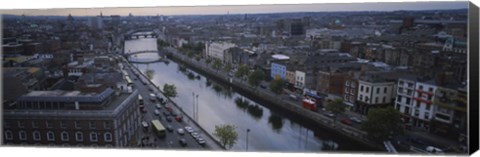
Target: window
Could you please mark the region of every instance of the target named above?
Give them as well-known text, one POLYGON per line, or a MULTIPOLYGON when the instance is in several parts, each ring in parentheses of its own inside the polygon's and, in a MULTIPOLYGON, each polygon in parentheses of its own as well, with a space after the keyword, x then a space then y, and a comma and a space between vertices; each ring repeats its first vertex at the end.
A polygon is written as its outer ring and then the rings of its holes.
POLYGON ((83 133, 81 132, 77 132, 75 133, 76 141, 83 141, 83 133))
POLYGON ((349 98, 348 95, 345 95, 344 98, 346 100, 350 99, 349 98))
POLYGON ((401 96, 397 96, 397 102, 401 102, 401 98, 403 98, 401 96))
POLYGON ((75 128, 80 129, 81 128, 80 121, 76 121, 74 122, 75 124, 75 128))
POLYGON ((111 125, 109 121, 105 121, 104 124, 104 128, 106 129, 110 129, 111 125))
POLYGON ((33 134, 33 139, 36 141, 40 141, 41 140, 41 136, 39 131, 34 131, 33 134))
POLYGON ((364 95, 360 94, 359 100, 363 100, 363 96, 364 95))
POLYGON ((426 106, 426 110, 430 110, 431 107, 432 106, 427 104, 426 106))
POLYGON ((405 83, 403 81, 399 81, 399 85, 403 85, 405 83))
POLYGON ((378 97, 375 97, 375 103, 378 103, 378 97))
POLYGON ((376 92, 378 95, 380 91, 380 88, 375 88, 377 89, 376 92))
POLYGON ((4 127, 6 128, 10 128, 11 127, 11 123, 8 121, 4 121, 4 127))
POLYGON ((405 108, 405 114, 409 114, 410 109, 407 105, 405 108))
POLYGON ((46 127, 48 128, 52 128, 53 126, 51 121, 46 121, 46 127))
POLYGON ((98 141, 97 133, 93 132, 91 132, 90 135, 90 141, 94 142, 98 141))
POLYGON ((369 102, 369 97, 367 95, 365 98, 366 103, 367 102, 369 102))
POLYGON ((387 93, 387 87, 384 87, 384 93, 387 93))
POLYGON ((369 90, 369 87, 366 87, 366 91, 368 94, 369 90))
POLYGON ((27 136, 25 131, 19 131, 19 139, 22 140, 27 140, 27 136))
POLYGON ((424 119, 429 119, 429 113, 427 111, 424 116, 424 119))
POLYGON ((47 133, 47 140, 50 141, 54 141, 55 140, 54 135, 55 134, 51 131, 50 131, 48 132, 47 133))
POLYGON ((69 139, 69 137, 68 132, 64 131, 61 133, 61 140, 64 141, 68 141, 69 139))
POLYGON ((90 129, 95 129, 96 128, 96 124, 95 121, 90 121, 89 124, 90 129))
POLYGON ((362 84, 360 87, 360 91, 363 92, 363 88, 364 88, 362 84))
POLYGON ((346 81, 346 86, 349 86, 350 85, 350 81, 346 81))
POLYGON ((421 85, 419 85, 419 89, 422 90, 423 90, 423 86, 421 85))
POLYGON ((25 126, 25 122, 23 121, 17 121, 18 127, 20 128, 24 128, 25 126))
POLYGON ((433 88, 430 87, 428 90, 429 92, 433 92, 433 88))
POLYGON ((406 104, 410 104, 410 100, 412 100, 410 98, 406 98, 406 104))
POLYGON ((13 135, 12 131, 8 130, 6 130, 4 134, 5 134, 5 139, 8 140, 13 140, 13 135))
POLYGON ((110 132, 106 132, 104 135, 104 141, 109 142, 113 141, 112 140, 112 134, 110 132))
POLYGON ((38 128, 38 122, 36 121, 32 121, 32 128, 38 128))
POLYGON ((65 128, 67 128, 66 122, 64 121, 60 121, 60 127, 64 129, 65 128))
POLYGON ((383 103, 386 103, 386 97, 383 97, 383 103))

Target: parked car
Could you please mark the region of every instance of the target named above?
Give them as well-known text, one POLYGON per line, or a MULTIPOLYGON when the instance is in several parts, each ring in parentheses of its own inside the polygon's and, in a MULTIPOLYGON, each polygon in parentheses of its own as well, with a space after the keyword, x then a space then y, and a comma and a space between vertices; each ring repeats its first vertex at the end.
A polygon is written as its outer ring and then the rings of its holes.
POLYGON ((298 97, 297 96, 293 94, 289 94, 289 97, 293 100, 298 100, 298 97))
POLYGON ((206 141, 202 138, 197 138, 197 142, 201 145, 204 146, 206 143, 206 141))
POLYGON ((172 122, 172 117, 171 116, 167 116, 166 119, 168 122, 172 122))
POLYGON ((197 139, 202 137, 196 132, 192 132, 191 135, 194 139, 197 139))
POLYGON ((180 145, 184 147, 187 146, 187 143, 185 139, 183 138, 181 139, 179 139, 179 141, 180 145))
POLYGON ((166 128, 169 132, 173 132, 174 129, 173 128, 171 125, 167 125, 166 128))
POLYGON ((188 133, 190 133, 194 132, 193 128, 189 126, 186 126, 185 129, 188 133))
POLYGON ((142 125, 145 129, 149 127, 149 125, 146 121, 142 121, 142 125))
POLYGON ((160 114, 159 110, 155 109, 157 110, 154 110, 154 115, 159 116, 160 114))
POLYGON ((440 154, 444 154, 444 151, 442 149, 432 146, 428 146, 427 148, 426 146, 426 151, 431 153, 440 154))
POLYGON ((165 111, 163 112, 164 116, 169 116, 171 115, 167 112, 165 111))
POLYGON ((352 116, 351 118, 350 116, 350 120, 356 123, 361 124, 362 122, 362 120, 360 118, 352 116))
POLYGON ((335 115, 333 112, 329 111, 328 111, 324 114, 327 115, 329 117, 334 117, 335 115))
POLYGON ((415 144, 424 145, 428 145, 427 142, 419 138, 414 136, 409 136, 411 137, 407 137, 407 141, 408 141, 415 144))
POLYGON ((178 122, 182 122, 183 116, 181 115, 177 115, 176 117, 175 115, 175 120, 178 122))
POLYGON ((353 124, 352 121, 351 121, 348 119, 344 119, 340 121, 343 122, 341 123, 348 125, 352 125, 353 124))
POLYGON ((155 106, 156 109, 161 109, 162 108, 160 104, 157 103, 155 106))
POLYGON ((185 134, 185 132, 182 128, 178 128, 177 131, 178 134, 183 135, 185 134))

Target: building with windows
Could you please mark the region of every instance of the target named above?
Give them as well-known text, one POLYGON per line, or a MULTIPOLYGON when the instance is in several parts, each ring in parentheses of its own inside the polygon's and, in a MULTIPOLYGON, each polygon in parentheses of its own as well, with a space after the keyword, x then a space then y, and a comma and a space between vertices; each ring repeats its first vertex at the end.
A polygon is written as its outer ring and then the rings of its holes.
POLYGON ((138 138, 138 128, 140 128, 140 114, 137 105, 138 91, 136 90, 131 93, 120 91, 116 91, 110 88, 106 88, 101 92, 97 93, 93 92, 86 93, 78 91, 32 91, 18 98, 15 105, 11 106, 5 107, 3 111, 3 143, 7 145, 39 145, 62 146, 91 146, 122 147, 131 145, 134 140, 138 138))
POLYGON ((209 42, 205 43, 205 48, 206 56, 209 58, 213 58, 218 59, 223 62, 225 61, 225 54, 227 50, 236 46, 234 43, 224 42, 209 42))
POLYGON ((362 114, 368 114, 368 110, 373 107, 377 107, 386 106, 392 103, 392 99, 394 99, 395 94, 394 90, 395 85, 395 81, 389 80, 374 74, 371 74, 360 77, 358 82, 357 99, 357 103, 355 108, 362 114))
POLYGON ((438 87, 435 93, 434 103, 436 107, 434 113, 433 118, 430 124, 431 129, 430 129, 432 133, 438 134, 442 136, 447 137, 454 139, 458 139, 459 142, 467 142, 461 139, 466 139, 467 131, 467 119, 466 115, 467 103, 466 88, 454 88, 438 87))
POLYGON ((410 116, 414 108, 413 105, 414 98, 415 88, 416 83, 415 78, 399 78, 397 85, 397 93, 395 101, 395 107, 399 112, 403 114, 403 118, 405 123, 409 123, 410 119, 410 116))
POLYGON ((429 82, 417 82, 415 86, 415 89, 413 97, 413 105, 412 103, 413 108, 411 114, 410 114, 412 118, 413 122, 413 126, 418 127, 424 128, 425 130, 429 130, 429 123, 432 118, 434 114, 434 108, 433 101, 435 97, 434 93, 436 92, 437 86, 431 81, 429 82))

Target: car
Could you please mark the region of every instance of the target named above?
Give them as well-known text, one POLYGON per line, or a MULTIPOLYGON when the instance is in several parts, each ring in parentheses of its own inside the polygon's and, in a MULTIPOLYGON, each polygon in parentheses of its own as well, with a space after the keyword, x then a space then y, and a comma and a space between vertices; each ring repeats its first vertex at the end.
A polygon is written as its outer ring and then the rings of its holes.
POLYGON ((159 116, 160 114, 159 110, 155 109, 157 110, 154 110, 154 115, 159 116))
POLYGON ((294 100, 298 100, 298 97, 297 96, 293 94, 289 94, 290 99, 294 100))
POLYGON ((362 122, 362 120, 360 118, 352 116, 351 118, 350 116, 350 120, 356 123, 361 124, 362 122))
POLYGON ((171 116, 167 116, 166 119, 168 122, 172 122, 172 117, 171 116))
POLYGON ((184 127, 184 129, 188 132, 189 133, 190 133, 194 132, 193 128, 189 126, 184 127))
POLYGON ((343 122, 341 123, 348 125, 352 125, 353 124, 352 121, 351 121, 348 119, 344 119, 340 121, 343 122))
POLYGON ((178 127, 177 132, 179 135, 184 135, 185 133, 184 129, 180 128, 179 129, 178 127))
POLYGON ((162 108, 160 104, 157 103, 155 106, 156 109, 161 109, 162 108))
POLYGON ((165 111, 163 112, 164 116, 170 116, 170 113, 169 113, 165 111))
POLYGON ((266 85, 262 84, 259 86, 263 89, 266 89, 267 88, 266 85))
POLYGON ((181 115, 177 115, 176 117, 175 115, 175 120, 178 122, 182 122, 183 116, 181 115))
POLYGON ((336 115, 332 112, 328 111, 324 114, 327 115, 329 117, 334 117, 336 115))
POLYGON ((444 154, 444 151, 442 149, 432 146, 427 146, 426 149, 427 152, 438 154, 444 154))
POLYGON ((169 105, 167 107, 168 112, 173 112, 173 108, 169 105))
POLYGON ((202 138, 197 138, 196 140, 200 145, 204 146, 206 143, 206 141, 202 138))
POLYGON ((149 91, 153 92, 153 88, 148 88, 149 91))
POLYGON ((178 116, 177 115, 177 113, 173 110, 169 113, 174 117, 178 116))
POLYGON ((173 128, 171 125, 167 125, 166 128, 169 132, 173 132, 174 129, 173 128))
POLYGON ((187 143, 185 139, 183 138, 181 139, 179 139, 179 141, 180 145, 184 147, 187 146, 187 143))
POLYGON ((407 137, 407 141, 408 141, 415 144, 423 145, 427 145, 427 142, 419 138, 414 136, 409 136, 411 137, 407 137))
POLYGON ((144 128, 148 128, 149 126, 149 125, 146 121, 142 121, 142 123, 141 123, 144 128))
POLYGON ((202 137, 196 132, 192 132, 191 135, 194 139, 197 139, 202 137))

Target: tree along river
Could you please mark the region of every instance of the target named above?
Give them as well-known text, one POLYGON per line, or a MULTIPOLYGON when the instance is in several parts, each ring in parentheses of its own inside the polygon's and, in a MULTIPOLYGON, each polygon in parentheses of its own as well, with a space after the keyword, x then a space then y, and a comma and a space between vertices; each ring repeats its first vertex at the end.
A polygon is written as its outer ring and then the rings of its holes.
MULTIPOLYGON (((331 150, 331 145, 338 145, 338 150, 343 151, 375 151, 373 149, 329 131, 323 130, 319 127, 313 124, 309 124, 300 118, 296 118, 283 111, 274 110, 264 107, 263 102, 250 98, 245 97, 236 91, 225 85, 209 80, 205 77, 187 68, 183 68, 176 62, 169 60, 169 62, 159 62, 147 64, 132 64, 147 75, 157 86, 161 87, 165 84, 175 84, 178 93, 177 97, 173 99, 190 117, 193 117, 193 111, 194 100, 199 105, 197 122, 209 133, 213 134, 216 125, 225 124, 231 124, 237 126, 238 140, 231 150, 241 151, 246 150, 247 134, 247 129, 251 129, 248 135, 248 151, 268 151, 307 152, 317 152, 331 150), (236 99, 243 99, 250 103, 236 103, 236 99), (195 100, 193 93, 199 96, 195 100)), ((157 50, 156 39, 152 38, 142 38, 144 39, 130 40, 125 42, 125 53, 146 50, 157 50)), ((143 60, 148 61, 159 57, 153 53, 142 54, 133 55, 129 58, 136 61, 143 60)))

